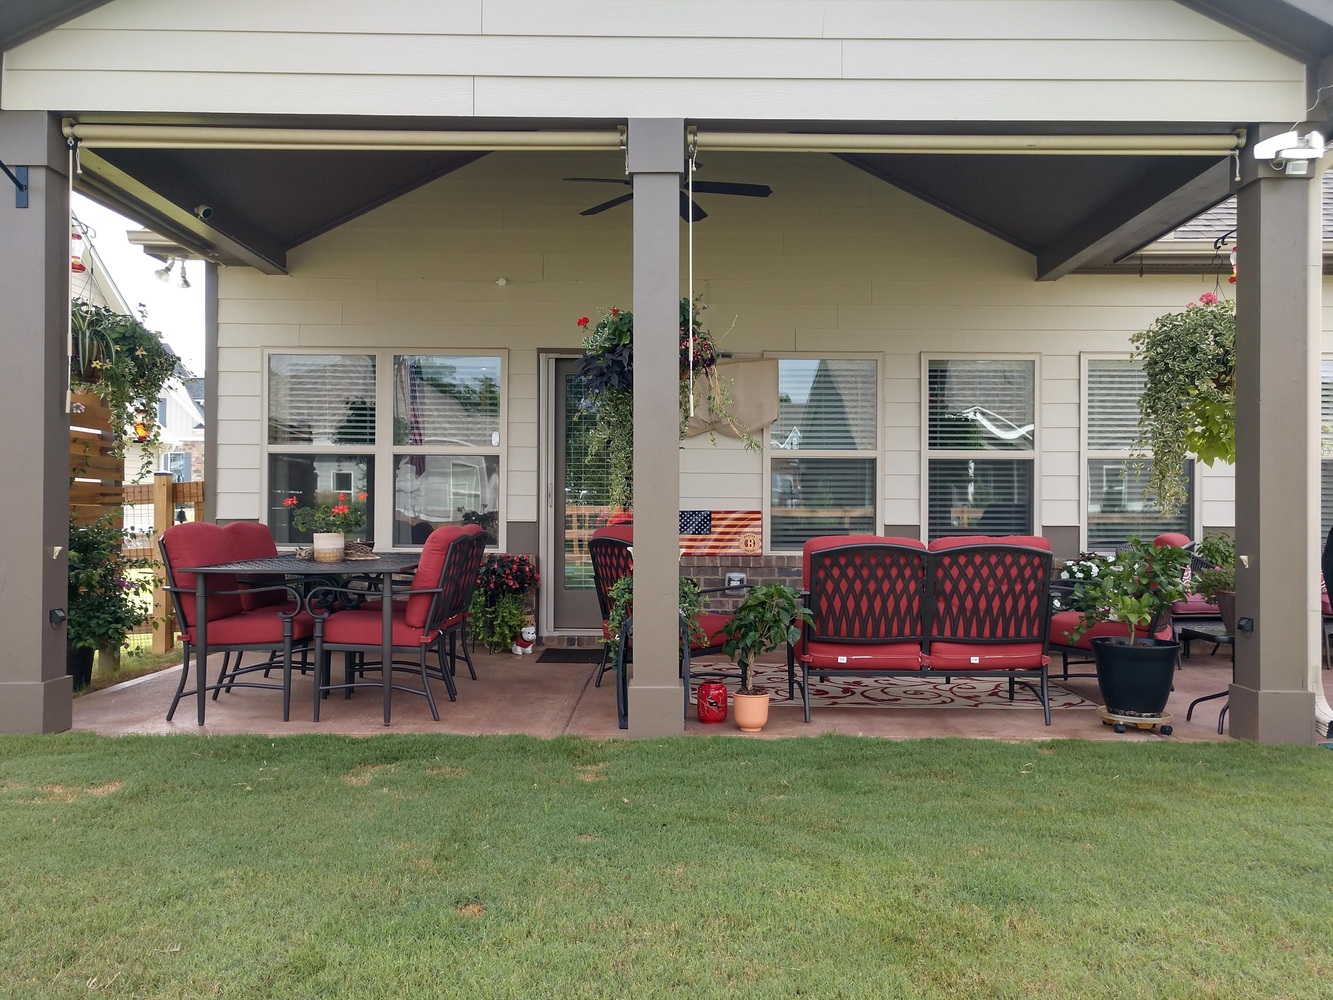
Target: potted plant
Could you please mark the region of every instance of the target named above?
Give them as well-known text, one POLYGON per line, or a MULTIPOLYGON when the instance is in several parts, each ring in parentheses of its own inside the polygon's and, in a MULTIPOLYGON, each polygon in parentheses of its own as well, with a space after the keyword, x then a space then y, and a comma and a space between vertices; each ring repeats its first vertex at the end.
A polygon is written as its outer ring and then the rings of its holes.
POLYGON ((1235 544, 1231 536, 1222 533, 1206 536, 1196 547, 1196 555, 1212 565, 1193 577, 1193 588, 1210 603, 1217 606, 1227 633, 1234 636, 1236 619, 1235 604, 1235 544))
POLYGON ((1132 539, 1123 550, 1103 564, 1096 574, 1077 582, 1073 601, 1083 612, 1073 635, 1075 642, 1099 623, 1113 622, 1123 626, 1123 634, 1101 635, 1091 639, 1098 682, 1107 715, 1149 719, 1161 718, 1171 690, 1173 675, 1180 646, 1175 640, 1157 639, 1153 634, 1166 619, 1171 604, 1185 597, 1184 571, 1190 560, 1185 549, 1132 539))
MULTIPOLYGON (((350 503, 348 493, 338 493, 335 502, 322 504, 316 507, 299 507, 300 501, 297 496, 288 496, 283 505, 292 511, 291 523, 298 531, 308 531, 312 533, 313 558, 319 562, 336 562, 344 559, 346 535, 357 531, 366 524, 365 510, 361 505, 350 503)), ((367 493, 363 491, 357 494, 357 500, 363 504, 367 498, 367 493)))
POLYGON ((69 533, 69 560, 67 606, 67 670, 73 677, 76 691, 86 687, 91 679, 93 654, 98 651, 103 671, 114 670, 119 662, 119 654, 131 630, 152 620, 151 594, 155 581, 148 560, 125 558, 123 543, 136 534, 116 526, 113 513, 105 513, 91 523, 80 523, 71 518, 69 533))
POLYGON ((468 628, 474 640, 482 642, 491 652, 510 650, 531 617, 530 596, 539 585, 539 575, 530 556, 504 553, 488 553, 480 567, 477 586, 472 595, 468 628))
POLYGON ((1235 303, 1206 292, 1182 311, 1159 316, 1149 328, 1132 336, 1135 359, 1143 362, 1145 382, 1139 401, 1139 443, 1151 456, 1146 494, 1155 497, 1165 515, 1171 515, 1186 502, 1185 458, 1190 452, 1205 464, 1219 460, 1235 463, 1235 303))
POLYGON ((747 684, 738 690, 733 700, 736 721, 742 732, 758 732, 766 725, 769 709, 769 692, 754 685, 748 671, 756 658, 799 639, 803 625, 812 620, 812 613, 802 605, 798 592, 780 583, 769 583, 753 587, 733 613, 727 631, 724 652, 738 663, 747 679, 747 684))
MULTIPOLYGON (((623 511, 633 507, 633 313, 613 307, 589 330, 591 320, 585 315, 576 322, 585 333, 580 371, 595 419, 589 438, 589 454, 605 453, 609 467, 609 499, 612 506, 623 511)), ((730 382, 717 372, 718 353, 710 332, 704 328, 700 315, 704 305, 680 299, 679 428, 682 442, 685 436, 692 378, 702 386, 702 394, 714 418, 731 423, 749 449, 758 449, 759 443, 731 414, 730 382)))

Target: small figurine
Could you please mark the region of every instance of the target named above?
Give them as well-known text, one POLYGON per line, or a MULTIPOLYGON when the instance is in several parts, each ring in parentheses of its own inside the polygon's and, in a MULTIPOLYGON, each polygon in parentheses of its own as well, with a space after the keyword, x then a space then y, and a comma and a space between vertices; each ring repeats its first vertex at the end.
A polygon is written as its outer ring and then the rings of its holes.
POLYGON ((537 633, 534 625, 529 624, 522 629, 519 635, 515 640, 512 651, 515 656, 531 655, 534 651, 537 633))

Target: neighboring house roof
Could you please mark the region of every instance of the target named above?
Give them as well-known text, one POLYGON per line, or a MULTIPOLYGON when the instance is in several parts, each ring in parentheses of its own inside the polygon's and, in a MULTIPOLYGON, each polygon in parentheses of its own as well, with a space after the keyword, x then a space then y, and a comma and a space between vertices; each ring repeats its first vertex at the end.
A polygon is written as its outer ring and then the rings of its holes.
MULTIPOLYGON (((1236 199, 1231 197, 1167 235, 1163 241, 1182 240, 1215 240, 1229 233, 1234 235, 1237 226, 1236 217, 1236 199)), ((1322 207, 1322 237, 1325 242, 1333 241, 1333 173, 1325 171, 1321 179, 1323 200, 1322 207)))

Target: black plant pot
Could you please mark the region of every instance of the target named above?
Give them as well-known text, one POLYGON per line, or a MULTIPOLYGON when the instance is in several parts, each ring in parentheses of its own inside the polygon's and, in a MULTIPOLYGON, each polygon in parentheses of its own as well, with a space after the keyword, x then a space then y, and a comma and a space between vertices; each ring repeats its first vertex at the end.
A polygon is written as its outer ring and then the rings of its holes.
POLYGON ((1132 644, 1127 637, 1098 637, 1091 640, 1099 686, 1106 710, 1115 715, 1156 716, 1163 712, 1170 694, 1180 644, 1174 641, 1151 639, 1139 639, 1132 644))
POLYGON ((76 691, 84 689, 90 685, 93 667, 93 660, 96 650, 89 648, 67 645, 67 674, 73 678, 73 686, 76 691))

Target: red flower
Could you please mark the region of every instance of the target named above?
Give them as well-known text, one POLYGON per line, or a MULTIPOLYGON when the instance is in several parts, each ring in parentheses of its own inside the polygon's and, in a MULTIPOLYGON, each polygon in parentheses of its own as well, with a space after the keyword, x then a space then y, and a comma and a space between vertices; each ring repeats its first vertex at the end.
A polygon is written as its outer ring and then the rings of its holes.
POLYGON ((613 307, 610 311, 610 316, 615 316, 619 314, 619 309, 613 307))
POLYGON ((289 508, 294 507, 299 503, 298 498, 294 496, 290 496, 283 500, 284 506, 289 508))
POLYGON ((357 496, 358 501, 365 502, 368 495, 366 491, 360 491, 357 496))
POLYGON ((577 325, 582 328, 586 327, 590 323, 589 317, 585 316, 577 320, 577 325))
POLYGON ((348 499, 348 495, 345 493, 339 493, 337 499, 340 501, 345 501, 348 499))
POLYGON ((343 515, 349 513, 349 507, 345 504, 341 504, 331 507, 331 513, 335 515, 343 515))
POLYGON ((1199 303, 1202 305, 1213 305, 1217 303, 1218 299, 1217 295, 1211 292, 1205 292, 1199 296, 1199 303))

